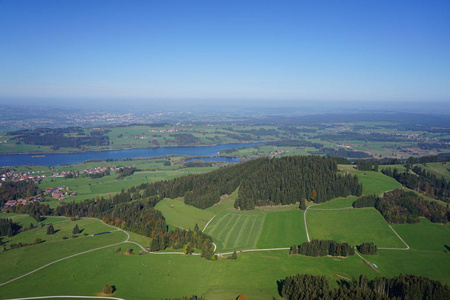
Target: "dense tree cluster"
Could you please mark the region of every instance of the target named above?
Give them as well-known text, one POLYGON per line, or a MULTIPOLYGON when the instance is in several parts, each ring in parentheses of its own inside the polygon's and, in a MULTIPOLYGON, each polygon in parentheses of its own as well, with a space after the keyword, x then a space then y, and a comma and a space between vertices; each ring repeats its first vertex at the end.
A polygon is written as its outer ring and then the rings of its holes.
POLYGON ((185 247, 185 254, 191 254, 196 248, 201 250, 200 256, 210 260, 215 260, 214 249, 213 242, 211 237, 201 232, 198 228, 198 226, 193 230, 186 230, 178 228, 172 230, 168 232, 159 232, 153 236, 150 246, 150 251, 157 251, 167 249, 165 248, 179 249, 185 247))
POLYGON ((136 171, 138 171, 140 170, 135 167, 129 167, 125 168, 120 168, 117 172, 116 170, 116 174, 118 174, 117 179, 120 179, 129 176, 133 175, 136 171))
POLYGON ((415 223, 419 222, 419 217, 424 217, 430 220, 431 222, 446 223, 450 220, 450 211, 445 207, 436 202, 425 200, 411 191, 406 191, 399 189, 397 189, 384 194, 382 198, 379 198, 375 205, 375 207, 389 223, 415 223))
POLYGON ((305 274, 298 274, 293 276, 288 276, 283 280, 278 282, 281 286, 280 293, 283 299, 290 299, 294 300, 301 299, 319 299, 323 300, 346 299, 363 299, 372 300, 405 299, 441 300, 450 299, 450 288, 438 281, 430 279, 425 277, 413 275, 405 275, 401 274, 392 278, 380 277, 370 280, 365 276, 361 275, 358 280, 354 280, 350 283, 342 284, 337 288, 333 290, 329 290, 329 283, 325 276, 321 276, 305 274))
POLYGON ((313 240, 310 242, 303 242, 300 246, 292 245, 290 253, 293 254, 299 254, 309 256, 325 256, 329 255, 334 256, 347 256, 354 255, 355 253, 354 247, 349 245, 348 243, 339 243, 335 241, 331 240, 313 240))
POLYGON ((377 161, 367 160, 357 160, 355 163, 357 167, 358 170, 363 171, 373 171, 378 172, 379 165, 377 161))
POLYGON ((316 203, 324 202, 336 197, 349 195, 351 194, 361 196, 362 186, 358 183, 357 176, 337 174, 337 166, 335 160, 327 157, 311 156, 285 156, 287 157, 268 159, 261 159, 259 164, 251 176, 244 178, 239 188, 239 196, 234 206, 243 209, 253 209, 255 205, 280 204, 293 204, 304 199, 312 200, 316 203))
POLYGON ((161 181, 136 187, 136 190, 143 191, 137 193, 137 197, 158 197, 158 199, 183 197, 186 204, 195 206, 204 209, 220 201, 220 196, 224 194, 232 194, 239 186, 239 197, 234 206, 243 209, 253 209, 255 205, 278 204, 292 204, 305 199, 310 199, 314 189, 316 196, 314 202, 320 203, 331 199, 335 197, 361 194, 362 188, 358 181, 356 176, 337 174, 337 166, 334 159, 325 157, 309 156, 289 156, 281 158, 262 158, 218 169, 209 173, 179 177, 171 180, 161 181))
POLYGON ((6 236, 11 237, 17 234, 21 228, 21 225, 18 223, 12 221, 12 219, 7 218, 4 218, 0 219, 0 236, 6 236))
POLYGON ((40 193, 40 189, 38 187, 36 183, 29 181, 23 180, 25 181, 9 181, 3 182, 0 186, 0 206, 3 207, 4 203, 9 200, 15 200, 28 197, 34 196, 40 193))
POLYGON ((353 159, 358 158, 358 159, 367 158, 371 158, 372 156, 362 151, 350 150, 345 149, 341 148, 336 149, 332 148, 322 147, 324 148, 321 148, 319 153, 323 153, 327 155, 327 156, 336 157, 341 157, 353 159))
POLYGON ((376 195, 364 195, 360 197, 355 201, 353 202, 352 206, 355 208, 371 207, 375 207, 375 206, 378 200, 379 202, 379 197, 376 195))
POLYGON ((401 172, 396 168, 387 168, 382 170, 382 173, 395 179, 400 183, 408 188, 420 191, 437 198, 448 202, 450 195, 450 181, 448 181, 443 177, 438 177, 422 168, 418 166, 415 166, 411 168, 415 174, 408 172, 401 172))
POLYGON ((181 146, 186 145, 197 145, 201 143, 201 140, 197 137, 191 134, 171 134, 170 136, 174 137, 175 139, 176 144, 181 146))
POLYGON ((373 243, 364 243, 362 244, 357 246, 357 250, 361 253, 367 255, 375 255, 379 252, 376 251, 378 250, 377 246, 373 243))

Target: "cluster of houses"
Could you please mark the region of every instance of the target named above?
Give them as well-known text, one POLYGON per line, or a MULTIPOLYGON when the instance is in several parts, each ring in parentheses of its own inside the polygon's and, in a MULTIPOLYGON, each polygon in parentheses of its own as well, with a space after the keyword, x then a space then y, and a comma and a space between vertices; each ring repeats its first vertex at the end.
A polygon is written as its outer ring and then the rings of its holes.
POLYGON ((122 167, 94 167, 96 168, 92 168, 86 169, 82 171, 70 171, 70 170, 52 173, 52 177, 68 177, 66 176, 78 177, 83 174, 89 175, 102 173, 107 171, 111 171, 114 172, 124 168, 122 167))
POLYGON ((13 206, 20 205, 24 205, 32 203, 41 201, 42 197, 41 195, 38 195, 30 197, 22 198, 21 198, 17 200, 8 200, 4 205, 2 212, 6 209, 13 206))
POLYGON ((44 192, 44 195, 52 195, 50 196, 55 199, 62 200, 66 198, 64 197, 71 196, 76 196, 78 192, 74 191, 69 191, 71 190, 67 187, 63 185, 59 187, 56 187, 46 188, 44 192))
POLYGON ((270 155, 274 156, 278 155, 282 155, 282 154, 290 152, 287 150, 279 150, 277 151, 272 151, 271 150, 270 155))
POLYGON ((2 182, 11 181, 15 182, 20 181, 24 181, 26 180, 31 181, 35 183, 39 183, 40 181, 46 177, 46 175, 41 173, 44 173, 44 171, 39 171, 25 172, 15 173, 14 171, 10 170, 10 171, 0 174, 0 185, 1 183, 2 182))

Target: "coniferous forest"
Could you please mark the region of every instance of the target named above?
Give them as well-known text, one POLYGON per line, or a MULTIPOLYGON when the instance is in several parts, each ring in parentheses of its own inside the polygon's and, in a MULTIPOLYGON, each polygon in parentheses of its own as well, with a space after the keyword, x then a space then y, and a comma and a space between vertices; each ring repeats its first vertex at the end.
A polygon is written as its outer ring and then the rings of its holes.
POLYGON ((331 290, 329 288, 329 282, 325 276, 321 276, 305 274, 298 274, 293 276, 287 276, 285 279, 278 282, 280 293, 284 299, 298 300, 317 299, 323 300, 344 299, 363 299, 370 300, 405 299, 444 300, 450 298, 450 288, 438 281, 430 279, 425 277, 413 275, 400 275, 392 278, 380 277, 370 280, 366 276, 360 275, 358 280, 354 280, 349 284, 342 285, 338 288, 331 290))
POLYGON ((280 158, 262 158, 224 168, 205 174, 184 176, 172 180, 153 183, 147 186, 145 194, 149 196, 157 196, 161 199, 168 198, 184 197, 186 204, 204 209, 220 201, 220 196, 224 194, 232 194, 239 186, 239 194, 234 207, 245 210, 252 209, 258 205, 268 205, 293 204, 305 199, 314 201, 316 203, 324 202, 339 196, 355 195, 360 196, 362 192, 362 186, 358 181, 356 176, 338 174, 336 161, 332 158, 313 156, 287 156, 280 158))

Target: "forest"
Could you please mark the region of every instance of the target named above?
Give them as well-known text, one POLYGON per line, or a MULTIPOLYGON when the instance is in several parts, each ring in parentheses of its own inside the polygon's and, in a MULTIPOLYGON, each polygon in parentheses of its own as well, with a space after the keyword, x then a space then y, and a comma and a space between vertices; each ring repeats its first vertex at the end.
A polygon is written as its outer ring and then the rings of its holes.
POLYGON ((280 293, 283 299, 301 300, 318 299, 323 300, 346 299, 386 300, 389 299, 412 299, 435 300, 445 300, 450 298, 450 288, 438 281, 420 276, 403 274, 390 278, 384 277, 380 277, 370 280, 364 275, 360 275, 358 280, 353 279, 351 283, 340 284, 338 288, 330 290, 328 279, 324 276, 304 274, 298 274, 293 276, 287 276, 285 279, 278 282, 280 293))
POLYGON ((384 193, 383 197, 378 197, 375 195, 369 195, 360 197, 353 203, 353 207, 357 208, 368 207, 375 207, 380 212, 387 222, 392 223, 419 223, 419 217, 424 217, 432 222, 439 223, 446 223, 450 221, 450 210, 444 206, 436 202, 426 200, 411 191, 406 191, 399 189, 384 193))
POLYGON ((287 156, 280 158, 262 158, 226 167, 204 174, 183 176, 167 181, 161 181, 146 185, 144 195, 149 196, 158 196, 158 199, 184 197, 185 203, 203 209, 209 207, 218 202, 221 195, 230 194, 239 187, 239 195, 234 207, 244 210, 254 209, 256 205, 267 205, 292 204, 308 199, 317 203, 324 202, 336 197, 351 195, 361 195, 362 187, 355 176, 338 174, 336 161, 332 158, 313 156, 287 156))

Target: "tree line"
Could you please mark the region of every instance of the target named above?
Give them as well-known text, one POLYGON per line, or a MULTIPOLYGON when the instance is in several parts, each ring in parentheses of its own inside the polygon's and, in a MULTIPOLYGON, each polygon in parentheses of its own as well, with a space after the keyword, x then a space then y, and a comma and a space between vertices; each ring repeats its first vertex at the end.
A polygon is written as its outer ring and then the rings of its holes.
POLYGON ((299 254, 309 256, 325 256, 329 255, 334 256, 350 256, 355 254, 354 247, 349 245, 348 243, 339 243, 333 240, 313 240, 309 242, 303 242, 300 246, 294 245, 291 247, 290 252, 291 255, 295 254, 299 254))
POLYGON ((444 206, 436 202, 426 200, 411 191, 397 189, 383 194, 383 197, 378 197, 374 195, 363 196, 359 198, 353 203, 353 207, 357 208, 368 207, 375 207, 380 212, 387 222, 392 223, 419 223, 419 217, 424 217, 432 222, 441 223, 447 223, 450 219, 450 210, 444 206))
POLYGON ((440 177, 440 178, 426 170, 418 166, 413 166, 412 170, 415 174, 411 173, 407 171, 401 172, 396 168, 387 168, 382 170, 382 173, 395 179, 400 183, 408 188, 419 191, 436 198, 446 201, 448 201, 450 194, 450 181, 447 181, 444 177, 440 177))
POLYGON ((18 233, 22 226, 18 223, 12 221, 12 219, 6 218, 1 218, 0 221, 0 236, 6 236, 11 237, 17 234, 19 234, 18 233))
POLYGON ((422 276, 403 274, 390 278, 384 277, 380 277, 370 280, 364 275, 360 275, 358 280, 353 279, 350 283, 346 282, 341 282, 338 288, 330 290, 328 279, 324 276, 305 274, 296 274, 298 275, 288 276, 285 279, 278 282, 280 294, 284 299, 301 300, 318 299, 322 300, 347 299, 383 300, 394 299, 412 299, 435 300, 445 300, 450 298, 450 290, 449 286, 435 280, 422 276))

